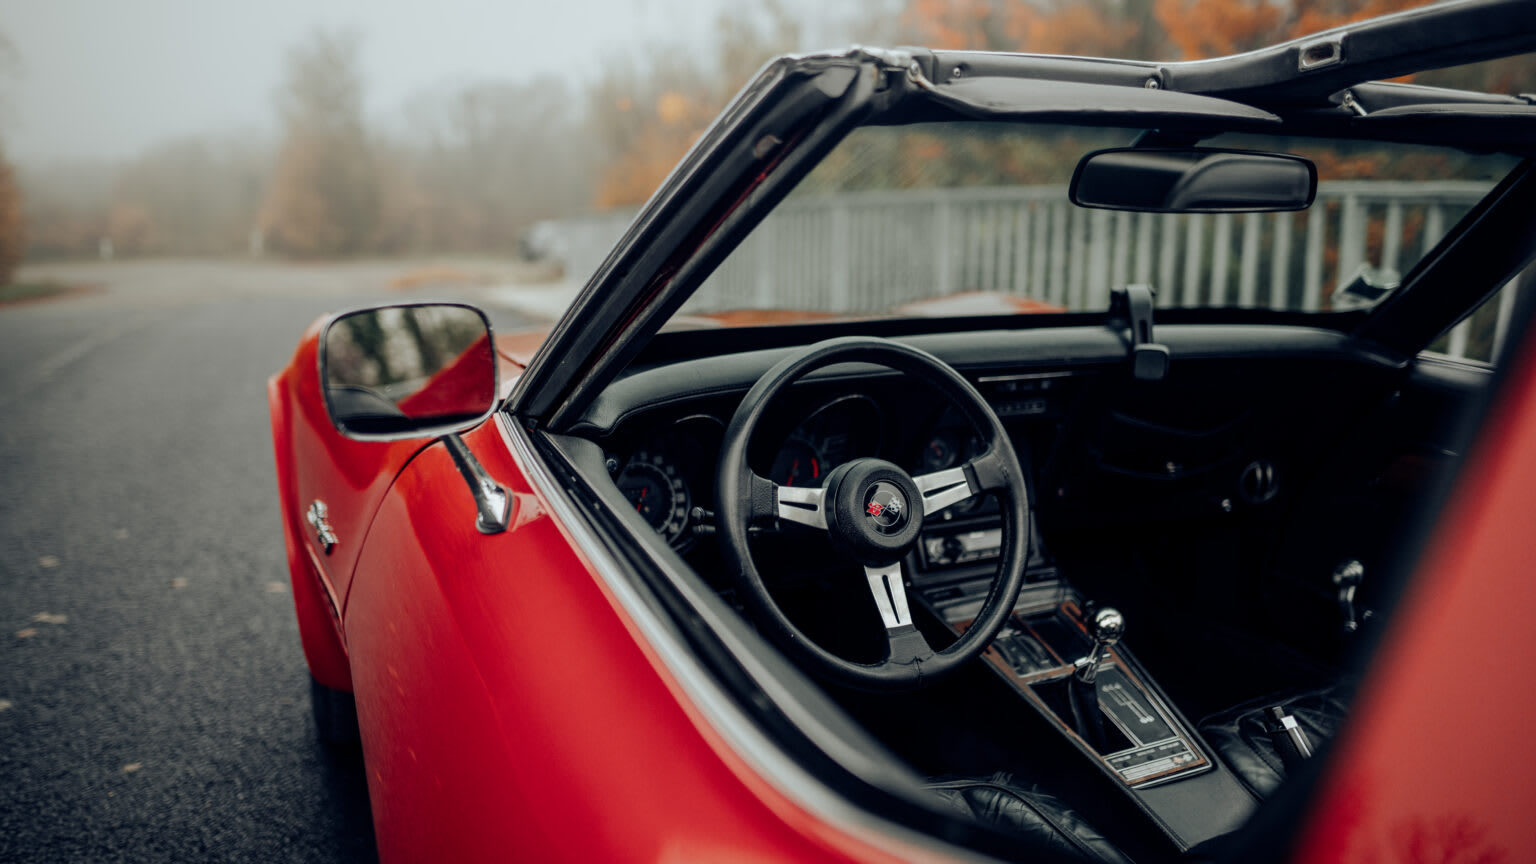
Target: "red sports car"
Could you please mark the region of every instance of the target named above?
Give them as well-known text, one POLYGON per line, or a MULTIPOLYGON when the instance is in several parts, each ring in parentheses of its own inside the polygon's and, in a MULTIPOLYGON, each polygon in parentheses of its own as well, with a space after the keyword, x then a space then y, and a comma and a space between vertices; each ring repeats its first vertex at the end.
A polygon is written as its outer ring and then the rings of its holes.
POLYGON ((787 56, 766 64, 672 173, 550 333, 494 336, 478 309, 408 303, 320 320, 268 387, 288 557, 318 724, 327 740, 360 740, 381 857, 394 861, 1342 860, 1391 862, 1536 861, 1536 751, 1528 749, 1536 632, 1521 616, 1533 597, 1528 535, 1536 523, 1536 343, 1526 338, 1536 237, 1536 99, 1379 81, 1536 49, 1536 3, 1477 0, 1426 7, 1218 61, 1165 63, 909 49, 787 56))

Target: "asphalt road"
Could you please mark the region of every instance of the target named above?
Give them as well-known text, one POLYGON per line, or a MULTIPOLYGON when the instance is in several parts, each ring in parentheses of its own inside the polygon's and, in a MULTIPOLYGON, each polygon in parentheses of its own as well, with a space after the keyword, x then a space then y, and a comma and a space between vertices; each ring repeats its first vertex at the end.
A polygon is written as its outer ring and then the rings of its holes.
MULTIPOLYGON (((410 279, 409 295, 389 286, 412 269, 402 264, 296 267, 208 262, 59 267, 41 275, 98 284, 100 291, 67 299, 0 309, 0 861, 349 861, 375 858, 365 781, 357 760, 326 753, 317 743, 308 708, 308 683, 287 581, 264 389, 266 378, 284 363, 306 325, 325 310, 413 296, 483 297, 486 285, 410 279)), ((527 323, 518 314, 490 309, 499 330, 527 323)))

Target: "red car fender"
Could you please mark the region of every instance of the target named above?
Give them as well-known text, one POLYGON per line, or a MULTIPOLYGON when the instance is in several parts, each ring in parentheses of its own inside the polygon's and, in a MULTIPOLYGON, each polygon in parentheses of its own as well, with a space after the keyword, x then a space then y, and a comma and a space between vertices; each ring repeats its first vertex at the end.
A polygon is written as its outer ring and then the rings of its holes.
POLYGON ((436 444, 411 461, 385 497, 367 542, 346 616, 357 704, 379 848, 383 860, 693 861, 706 860, 830 862, 895 860, 890 854, 823 822, 762 781, 707 727, 523 477, 493 421, 465 438, 489 473, 513 492, 516 507, 509 531, 491 536, 476 532, 474 500, 444 448, 436 444))
POLYGON ((329 593, 311 544, 305 540, 305 530, 294 490, 295 483, 291 462, 292 442, 288 422, 288 406, 281 374, 269 379, 267 387, 270 421, 274 445, 274 453, 285 548, 302 646, 311 675, 325 687, 350 692, 353 684, 342 634, 339 605, 329 593))
POLYGON ((322 318, 309 326, 291 359, 268 388, 281 484, 285 471, 290 488, 283 491, 283 519, 313 552, 324 591, 340 612, 344 612, 359 551, 375 509, 401 468, 428 440, 376 441, 352 441, 332 426, 319 385, 318 337, 328 318, 322 318), (315 500, 326 504, 327 519, 338 540, 330 553, 320 546, 305 517, 315 500))
POLYGON ((337 689, 350 690, 345 664, 344 611, 353 569, 374 510, 397 472, 426 441, 364 442, 344 438, 330 422, 322 396, 318 371, 318 338, 326 319, 322 317, 308 328, 287 365, 268 382, 268 400, 288 561, 303 642, 312 673, 320 683, 337 689), (305 515, 316 500, 325 503, 328 521, 339 541, 327 553, 305 515))
POLYGON ((1312 819, 1293 860, 1300 862, 1417 861, 1536 862, 1536 833, 1530 817, 1536 809, 1536 749, 1529 745, 1536 710, 1536 628, 1529 623, 1533 594, 1530 540, 1536 512, 1536 340, 1528 338, 1493 413, 1483 423, 1484 434, 1420 564, 1416 581, 1394 617, 1392 630, 1372 666, 1313 805, 1312 819))

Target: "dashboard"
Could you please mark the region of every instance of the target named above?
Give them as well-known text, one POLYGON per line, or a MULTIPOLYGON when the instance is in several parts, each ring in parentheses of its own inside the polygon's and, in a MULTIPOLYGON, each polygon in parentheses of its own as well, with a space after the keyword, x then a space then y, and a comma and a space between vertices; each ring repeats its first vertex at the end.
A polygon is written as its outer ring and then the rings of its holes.
MULTIPOLYGON (((893 374, 875 374, 850 383, 803 382, 773 407, 748 449, 751 469, 781 487, 819 486, 829 472, 854 458, 873 457, 888 460, 916 475, 952 468, 981 453, 981 439, 962 414, 921 383, 893 374)), ((639 413, 618 426, 605 443, 608 471, 627 503, 678 552, 701 559, 712 540, 715 478, 723 434, 739 395, 710 397, 639 413)), ((1030 440, 1054 440, 1057 425, 1068 413, 1082 376, 1058 371, 984 376, 974 382, 1006 423, 1024 461, 1030 440)), ((922 569, 929 571, 989 563, 1002 544, 994 500, 980 495, 930 515, 918 553, 922 569)))
MULTIPOLYGON (((1366 405, 1363 394, 1390 392, 1401 371, 1380 358, 1353 350, 1341 335, 1303 329, 1268 327, 1206 328, 1167 326, 1158 333, 1174 349, 1177 365, 1165 382, 1136 381, 1125 365, 1124 343, 1104 329, 1080 328, 1013 333, 916 336, 905 340, 950 362, 974 385, 1001 419, 1029 476, 1033 525, 1031 568, 1051 566, 1049 555, 1098 553, 1108 537, 1155 536, 1158 525, 1191 527, 1210 519, 1226 524, 1301 489, 1301 468, 1366 405)), ((728 355, 673 358, 629 370, 599 396, 575 431, 602 447, 608 473, 630 507, 701 573, 723 576, 712 534, 716 471, 724 431, 744 393, 785 351, 766 349, 728 355)), ((817 485, 834 468, 858 456, 886 459, 917 475, 953 467, 978 454, 977 434, 945 398, 919 382, 878 366, 847 363, 813 373, 786 390, 765 412, 747 451, 751 470, 781 486, 817 485)), ((990 573, 1002 542, 995 502, 984 496, 927 516, 912 562, 913 583, 957 586, 990 573)))

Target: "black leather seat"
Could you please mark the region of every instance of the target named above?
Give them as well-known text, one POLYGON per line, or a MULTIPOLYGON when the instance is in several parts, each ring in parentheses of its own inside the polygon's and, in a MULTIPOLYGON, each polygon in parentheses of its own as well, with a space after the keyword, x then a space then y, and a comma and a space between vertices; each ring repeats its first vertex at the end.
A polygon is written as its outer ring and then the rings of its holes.
POLYGON ((1060 853, 1064 856, 1102 864, 1132 864, 1131 860, 1059 799, 1035 789, 1027 789, 1017 785, 1010 774, 998 773, 985 778, 943 778, 932 781, 928 786, 954 808, 976 820, 1008 832, 1029 837, 1041 846, 1060 853))
POLYGON ((1208 717, 1199 724, 1200 732, 1244 785, 1260 799, 1266 798, 1278 788, 1286 773, 1285 765, 1268 731, 1264 712, 1269 706, 1279 705, 1294 718, 1315 751, 1334 737, 1347 712, 1349 693, 1344 686, 1331 686, 1326 688, 1273 695, 1238 705, 1208 717))

